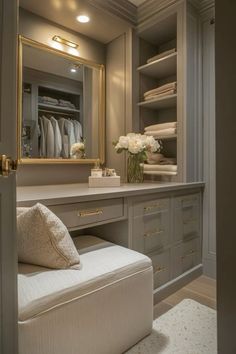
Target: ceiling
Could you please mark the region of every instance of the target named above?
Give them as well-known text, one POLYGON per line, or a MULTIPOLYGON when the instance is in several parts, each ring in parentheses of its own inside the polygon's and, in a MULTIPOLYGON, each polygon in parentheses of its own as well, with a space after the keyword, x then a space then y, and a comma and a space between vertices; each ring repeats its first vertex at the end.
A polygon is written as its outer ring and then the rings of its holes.
POLYGON ((83 34, 100 42, 107 43, 117 37, 122 33, 124 33, 128 25, 125 21, 104 11, 100 10, 85 0, 24 0, 20 0, 20 7, 21 7, 31 12, 70 29, 83 34), (90 22, 82 24, 76 21, 76 17, 81 14, 87 14, 90 18, 90 22))
POLYGON ((129 2, 138 7, 138 6, 142 4, 147 0, 128 0, 129 2))

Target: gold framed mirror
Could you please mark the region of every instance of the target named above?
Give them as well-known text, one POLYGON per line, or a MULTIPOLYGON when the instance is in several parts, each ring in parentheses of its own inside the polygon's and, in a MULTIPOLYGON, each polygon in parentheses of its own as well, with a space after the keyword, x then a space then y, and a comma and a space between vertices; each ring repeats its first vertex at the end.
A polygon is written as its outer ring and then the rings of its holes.
POLYGON ((104 65, 91 62, 87 60, 21 36, 19 36, 18 90, 18 161, 22 164, 61 164, 65 163, 90 164, 99 160, 104 164, 105 154, 105 70, 104 65))

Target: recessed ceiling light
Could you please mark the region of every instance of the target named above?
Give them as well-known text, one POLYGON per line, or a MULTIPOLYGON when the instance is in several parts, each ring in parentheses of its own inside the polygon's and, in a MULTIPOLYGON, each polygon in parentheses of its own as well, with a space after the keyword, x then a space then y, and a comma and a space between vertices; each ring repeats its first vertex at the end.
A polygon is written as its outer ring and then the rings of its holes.
POLYGON ((82 23, 86 23, 90 21, 90 18, 86 15, 78 15, 80 16, 76 16, 78 17, 76 18, 78 22, 82 23))
POLYGON ((76 73, 77 71, 77 69, 76 68, 72 68, 69 70, 73 73, 76 73))

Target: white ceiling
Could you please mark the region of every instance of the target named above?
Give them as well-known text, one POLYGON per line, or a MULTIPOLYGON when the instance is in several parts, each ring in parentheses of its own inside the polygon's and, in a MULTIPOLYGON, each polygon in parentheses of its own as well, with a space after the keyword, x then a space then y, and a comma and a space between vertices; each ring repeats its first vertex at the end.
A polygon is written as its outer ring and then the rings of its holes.
POLYGON ((20 0, 20 7, 65 27, 77 32, 81 33, 102 43, 107 43, 117 37, 122 33, 124 33, 128 25, 126 22, 106 12, 100 10, 91 5, 85 0, 20 0), (89 23, 82 24, 76 21, 76 17, 81 14, 87 14, 91 19, 89 23))
POLYGON ((129 2, 138 7, 138 6, 142 4, 147 0, 128 0, 129 2))

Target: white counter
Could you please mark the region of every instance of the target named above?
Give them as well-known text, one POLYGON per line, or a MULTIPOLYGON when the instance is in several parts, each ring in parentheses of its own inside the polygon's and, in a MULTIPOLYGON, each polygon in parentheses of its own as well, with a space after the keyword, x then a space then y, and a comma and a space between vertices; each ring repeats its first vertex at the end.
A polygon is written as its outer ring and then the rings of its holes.
POLYGON ((144 195, 149 195, 155 193, 159 193, 176 190, 187 190, 193 188, 204 188, 204 182, 188 183, 175 183, 160 182, 156 183, 127 184, 123 184, 119 187, 105 188, 89 188, 87 184, 81 184, 83 183, 75 184, 51 185, 17 187, 17 206, 29 206, 37 202, 43 203, 47 205, 55 205, 60 204, 86 201, 107 199, 111 198, 126 197, 144 195))

